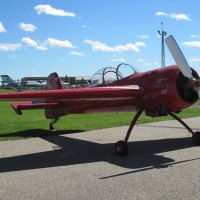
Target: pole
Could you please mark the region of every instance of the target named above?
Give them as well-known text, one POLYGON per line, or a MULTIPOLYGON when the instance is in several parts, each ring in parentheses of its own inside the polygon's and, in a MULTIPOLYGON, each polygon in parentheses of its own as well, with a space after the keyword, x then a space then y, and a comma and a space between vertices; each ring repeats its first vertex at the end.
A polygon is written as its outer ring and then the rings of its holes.
POLYGON ((163 31, 163 26, 163 22, 161 22, 161 28, 162 30, 160 31, 158 30, 159 35, 161 35, 161 68, 165 67, 165 47, 164 38, 167 34, 167 32, 163 31))

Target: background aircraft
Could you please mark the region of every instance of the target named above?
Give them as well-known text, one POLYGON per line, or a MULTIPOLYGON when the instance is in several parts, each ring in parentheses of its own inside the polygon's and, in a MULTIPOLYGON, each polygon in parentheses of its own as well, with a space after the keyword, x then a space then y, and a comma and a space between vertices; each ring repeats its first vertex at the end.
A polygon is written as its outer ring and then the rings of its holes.
POLYGON ((61 117, 68 114, 85 113, 112 112, 137 112, 131 123, 124 140, 118 141, 115 146, 115 151, 117 155, 124 156, 128 154, 128 147, 127 143, 132 130, 142 112, 149 116, 153 117, 170 115, 180 122, 192 135, 192 140, 194 145, 200 145, 200 132, 195 132, 173 113, 179 113, 183 109, 192 105, 199 99, 198 92, 200 85, 200 81, 199 76, 195 70, 190 68, 186 60, 173 37, 169 36, 166 40, 169 49, 176 63, 176 65, 166 67, 142 73, 138 72, 128 64, 121 64, 116 67, 118 68, 107 67, 100 70, 93 76, 91 82, 92 86, 87 88, 69 89, 65 89, 64 90, 56 72, 49 75, 47 83, 48 90, 44 91, 30 92, 19 92, 7 94, 0 94, 0 100, 12 100, 27 101, 23 102, 15 103, 11 105, 17 114, 22 115, 22 110, 29 109, 44 109, 46 118, 52 120, 49 126, 50 130, 53 130, 53 125, 61 117), (132 74, 128 76, 124 77, 121 71, 124 67, 132 69, 132 74))
POLYGON ((21 82, 18 80, 14 80, 8 75, 1 75, 1 80, 2 86, 17 87, 21 86, 21 82))
POLYGON ((24 86, 27 87, 41 88, 45 88, 46 86, 46 81, 28 81, 24 83, 24 86))

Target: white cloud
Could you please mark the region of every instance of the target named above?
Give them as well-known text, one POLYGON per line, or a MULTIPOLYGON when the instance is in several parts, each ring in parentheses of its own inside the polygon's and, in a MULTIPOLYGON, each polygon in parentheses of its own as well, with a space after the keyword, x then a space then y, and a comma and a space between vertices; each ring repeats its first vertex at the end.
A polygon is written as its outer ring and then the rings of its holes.
POLYGON ((168 14, 164 12, 156 12, 155 15, 158 16, 168 16, 168 14))
POLYGON ((168 15, 170 16, 169 17, 178 21, 190 21, 190 19, 188 15, 184 14, 176 14, 172 13, 168 15))
POLYGON ((71 55, 78 56, 84 56, 85 54, 81 52, 73 51, 68 53, 71 55))
POLYGON ((3 43, 1 44, 0 45, 0 51, 15 51, 20 49, 21 48, 21 44, 15 44, 7 43, 3 43))
POLYGON ((200 62, 200 57, 193 57, 188 61, 193 62, 200 62))
POLYGON ((111 61, 116 62, 124 62, 126 60, 123 58, 114 58, 112 59, 111 60, 111 61))
POLYGON ((86 25, 82 25, 82 28, 87 28, 87 26, 86 25))
POLYGON ((0 21, 0 33, 7 32, 7 31, 4 27, 2 23, 0 21))
POLYGON ((172 19, 175 19, 177 21, 191 21, 189 16, 185 14, 181 13, 176 14, 178 13, 172 13, 160 12, 156 12, 155 15, 158 16, 163 16, 168 17, 172 19))
POLYGON ((144 62, 144 59, 138 59, 135 61, 140 62, 144 62))
POLYGON ((63 41, 53 38, 49 38, 45 41, 42 43, 38 43, 37 41, 30 39, 32 38, 26 37, 24 38, 22 38, 21 41, 23 45, 28 46, 35 48, 39 50, 48 50, 47 46, 48 47, 59 48, 76 48, 67 40, 63 40, 63 41))
POLYGON ((141 47, 147 46, 144 44, 146 43, 141 42, 137 42, 133 44, 136 46, 141 47))
POLYGON ((200 47, 200 41, 186 41, 182 43, 184 46, 189 47, 200 47))
POLYGON ((21 40, 24 45, 29 46, 35 48, 39 50, 43 50, 43 51, 48 49, 44 46, 40 45, 35 41, 30 38, 26 37, 24 38, 21 39, 21 40))
POLYGON ((103 43, 99 41, 85 40, 84 43, 91 45, 91 46, 93 50, 93 51, 97 51, 112 52, 116 52, 131 51, 138 52, 141 50, 137 47, 142 47, 146 46, 143 42, 131 43, 124 45, 120 45, 112 47, 109 46, 104 43, 103 43))
POLYGON ((32 24, 27 24, 22 22, 22 23, 19 24, 20 29, 21 29, 27 32, 33 32, 38 28, 32 24))
POLYGON ((34 8, 37 14, 43 14, 56 16, 60 16, 65 17, 65 16, 70 17, 74 17, 76 16, 75 13, 71 12, 68 12, 61 9, 57 9, 52 7, 51 5, 46 5, 48 4, 44 5, 41 4, 34 7, 34 8))
POLYGON ((153 64, 150 62, 145 62, 144 65, 147 66, 151 66, 153 64))
POLYGON ((81 27, 85 29, 91 30, 92 28, 91 27, 84 24, 81 26, 81 27))
POLYGON ((48 38, 45 42, 45 44, 50 46, 51 47, 66 48, 73 48, 75 47, 71 44, 72 43, 67 40, 62 40, 64 41, 53 38, 48 38))
POLYGON ((137 37, 143 39, 147 39, 151 37, 148 35, 137 35, 137 37))
POLYGON ((141 59, 137 59, 136 61, 142 63, 143 63, 144 66, 153 66, 151 65, 155 66, 154 65, 158 66, 160 64, 156 61, 153 62, 152 60, 152 62, 148 61, 143 60, 145 59, 139 58, 141 59))
POLYGON ((195 34, 197 35, 193 34, 189 36, 192 38, 196 38, 200 37, 200 34, 195 34))
POLYGON ((17 59, 17 55, 13 54, 7 56, 11 59, 17 59))

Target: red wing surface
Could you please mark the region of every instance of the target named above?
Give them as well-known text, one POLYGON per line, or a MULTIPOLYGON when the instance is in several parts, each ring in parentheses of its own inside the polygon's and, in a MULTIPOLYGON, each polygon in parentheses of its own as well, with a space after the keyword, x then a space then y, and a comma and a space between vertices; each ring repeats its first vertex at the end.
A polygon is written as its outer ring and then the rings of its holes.
POLYGON ((42 91, 30 92, 24 92, 8 93, 0 94, 0 99, 1 101, 5 100, 16 101, 33 101, 35 100, 53 102, 62 101, 82 99, 87 100, 102 99, 129 98, 139 98, 144 92, 139 86, 135 85, 130 85, 126 86, 122 86, 102 87, 85 88, 77 89, 73 89, 51 90, 42 91))

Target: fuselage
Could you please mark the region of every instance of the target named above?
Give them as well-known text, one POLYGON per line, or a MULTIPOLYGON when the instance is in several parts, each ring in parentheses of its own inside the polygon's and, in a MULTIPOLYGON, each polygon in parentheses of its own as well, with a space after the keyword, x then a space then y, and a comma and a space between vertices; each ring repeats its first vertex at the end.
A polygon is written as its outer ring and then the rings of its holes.
MULTIPOLYGON (((115 80, 114 82, 105 84, 99 84, 89 88, 67 89, 63 89, 56 86, 57 82, 59 83, 58 78, 53 75, 52 79, 53 83, 55 78, 56 88, 52 85, 49 90, 33 92, 21 92, 6 94, 0 94, 0 100, 23 101, 30 101, 27 103, 17 104, 13 105, 14 110, 20 113, 20 110, 27 109, 45 109, 45 114, 46 118, 57 118, 69 114, 95 113, 108 112, 132 112, 140 110, 145 110, 146 115, 154 117, 166 115, 170 112, 178 112, 185 108, 190 106, 196 102, 198 98, 198 92, 194 89, 193 82, 184 76, 182 74, 176 65, 166 67, 142 73, 135 73, 125 78, 115 80)), ((192 69, 193 77, 199 80, 198 74, 192 69)))
MULTIPOLYGON (((190 85, 188 79, 184 77, 176 65, 167 67, 158 69, 142 73, 137 73, 130 76, 124 79, 119 80, 112 83, 94 86, 96 87, 123 86, 131 85, 135 85, 139 86, 140 90, 143 91, 140 96, 131 98, 123 98, 119 99, 113 98, 104 100, 104 99, 87 100, 87 99, 68 100, 62 102, 62 108, 54 110, 54 114, 60 115, 84 113, 114 112, 131 112, 136 111, 143 108, 148 116, 158 116, 167 115, 168 112, 178 112, 185 108, 190 106, 196 102, 198 98, 198 94, 190 85)), ((47 115, 51 113, 51 110, 46 110, 47 115)), ((196 74, 195 71, 192 73, 196 74)))

